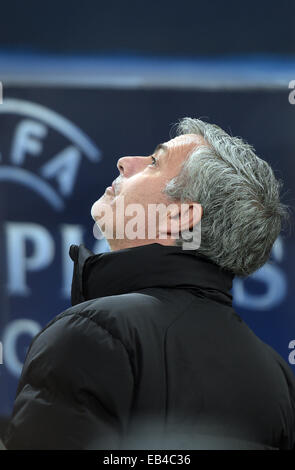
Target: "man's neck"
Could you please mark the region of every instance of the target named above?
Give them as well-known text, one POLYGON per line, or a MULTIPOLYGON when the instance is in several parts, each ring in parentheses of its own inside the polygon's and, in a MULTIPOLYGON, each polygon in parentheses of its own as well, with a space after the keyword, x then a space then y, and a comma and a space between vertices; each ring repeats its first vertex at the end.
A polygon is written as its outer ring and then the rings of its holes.
POLYGON ((115 251, 128 248, 129 248, 157 243, 158 243, 165 246, 174 246, 175 244, 175 239, 168 238, 166 239, 144 239, 146 240, 138 239, 133 240, 123 239, 119 239, 107 240, 107 242, 109 246, 111 251, 115 251))

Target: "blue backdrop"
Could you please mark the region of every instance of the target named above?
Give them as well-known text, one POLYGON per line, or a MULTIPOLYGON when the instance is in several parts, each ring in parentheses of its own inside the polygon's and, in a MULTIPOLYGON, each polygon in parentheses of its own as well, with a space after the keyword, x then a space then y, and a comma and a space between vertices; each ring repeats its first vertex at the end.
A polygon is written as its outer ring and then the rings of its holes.
MULTIPOLYGON (((170 140, 171 125, 184 116, 199 117, 219 125, 232 135, 241 136, 254 146, 259 156, 270 163, 278 177, 284 180, 284 203, 294 204, 294 189, 295 107, 288 101, 288 89, 180 89, 105 87, 38 85, 8 86, 4 85, 4 100, 0 107, 0 183, 1 187, 0 210, 1 225, 0 266, 1 285, 0 296, 0 338, 3 345, 3 362, 0 366, 1 381, 0 396, 0 415, 8 415, 11 411, 18 379, 27 348, 35 334, 52 318, 70 306, 70 288, 72 273, 72 262, 68 254, 69 245, 83 243, 96 253, 109 249, 104 240, 97 241, 93 235, 93 221, 90 214, 91 207, 117 175, 116 161, 123 155, 148 155, 157 143, 170 140)), ((276 349, 295 371, 294 269, 295 249, 293 232, 289 237, 282 235, 276 240, 269 263, 245 280, 235 278, 233 289, 234 307, 258 336, 276 349)))

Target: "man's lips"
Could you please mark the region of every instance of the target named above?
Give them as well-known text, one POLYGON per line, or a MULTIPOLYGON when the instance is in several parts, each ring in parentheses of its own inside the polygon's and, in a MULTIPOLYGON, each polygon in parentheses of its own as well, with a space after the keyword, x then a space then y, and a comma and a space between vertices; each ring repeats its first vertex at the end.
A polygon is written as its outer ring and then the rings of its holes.
POLYGON ((111 193, 109 194, 115 195, 114 191, 112 187, 113 186, 108 186, 106 189, 106 193, 111 193))
POLYGON ((119 194, 118 193, 119 185, 118 186, 118 181, 114 180, 112 183, 112 185, 107 187, 106 191, 107 191, 114 194, 115 195, 119 194))
POLYGON ((106 190, 108 192, 113 193, 111 194, 116 195, 116 185, 114 181, 112 184, 112 185, 107 187, 106 190))

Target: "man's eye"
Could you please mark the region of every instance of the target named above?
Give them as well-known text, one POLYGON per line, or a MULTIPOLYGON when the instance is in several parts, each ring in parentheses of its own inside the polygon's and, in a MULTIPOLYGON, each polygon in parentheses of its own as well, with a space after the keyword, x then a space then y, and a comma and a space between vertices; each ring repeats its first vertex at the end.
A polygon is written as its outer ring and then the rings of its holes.
POLYGON ((149 166, 156 166, 158 162, 157 158, 153 156, 151 156, 152 162, 149 166))

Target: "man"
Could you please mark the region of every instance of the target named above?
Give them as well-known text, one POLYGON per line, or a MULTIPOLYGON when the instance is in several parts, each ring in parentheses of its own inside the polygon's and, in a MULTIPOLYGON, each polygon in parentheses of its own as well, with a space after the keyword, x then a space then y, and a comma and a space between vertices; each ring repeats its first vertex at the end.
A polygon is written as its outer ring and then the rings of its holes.
POLYGON ((179 122, 176 137, 159 146, 151 156, 126 156, 118 160, 119 176, 92 207, 91 215, 109 243, 110 252, 94 254, 83 245, 71 245, 70 255, 74 262, 71 307, 52 320, 34 339, 28 351, 18 387, 13 413, 4 442, 8 449, 214 449, 291 449, 295 441, 295 379, 292 371, 280 355, 256 336, 233 309, 231 291, 234 275, 246 277, 265 263, 288 215, 287 208, 279 200, 280 185, 268 164, 256 156, 252 147, 240 139, 230 136, 218 127, 196 119, 184 118, 179 122), (152 219, 149 209, 158 203, 171 208, 152 219), (141 237, 134 237, 134 209, 139 210, 136 224, 141 226, 141 237), (195 248, 194 230, 201 225, 201 239, 195 248))

